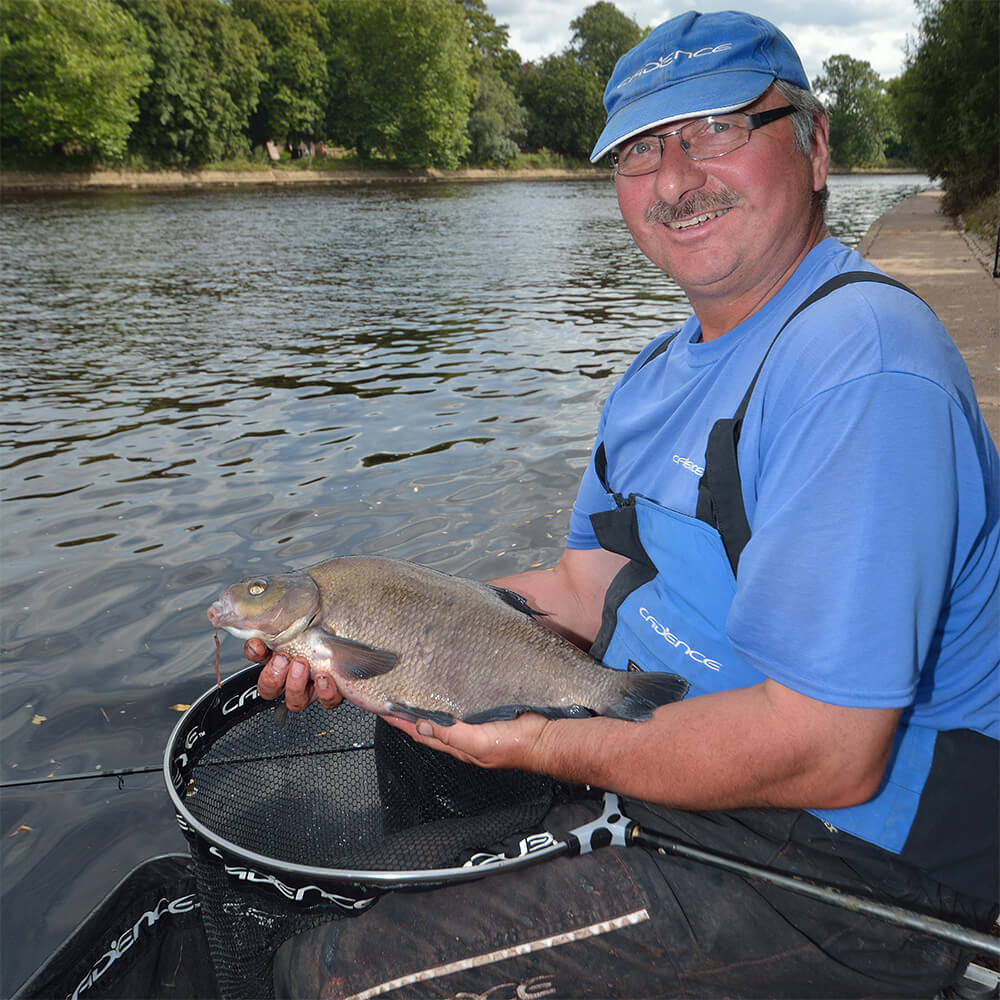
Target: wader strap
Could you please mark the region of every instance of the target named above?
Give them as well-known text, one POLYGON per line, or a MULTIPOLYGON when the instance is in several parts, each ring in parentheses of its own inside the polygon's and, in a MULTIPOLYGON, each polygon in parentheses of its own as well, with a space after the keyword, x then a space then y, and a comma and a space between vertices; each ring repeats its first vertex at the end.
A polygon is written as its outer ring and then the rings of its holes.
POLYGON ((997 849, 997 818, 1000 813, 1000 745, 998 741, 976 731, 962 729, 940 732, 937 737, 930 772, 925 783, 916 814, 901 853, 903 860, 928 872, 937 880, 971 895, 996 904, 1000 901, 1000 853, 997 849))
MULTIPOLYGON (((605 492, 613 495, 619 507, 623 505, 624 501, 620 494, 613 493, 607 483, 607 458, 603 440, 597 446, 594 458, 595 472, 605 492)), ((650 354, 639 367, 639 371, 665 352, 679 334, 675 333, 660 344, 650 354)))
MULTIPOLYGON (((613 496, 617 506, 615 510, 595 513, 590 517, 598 542, 604 549, 626 556, 630 561, 618 572, 607 590, 602 610, 602 623, 589 654, 602 660, 617 626, 617 612, 620 605, 632 592, 655 578, 657 569, 646 552, 639 535, 634 499, 627 500, 621 495, 612 491, 607 483, 607 459, 604 441, 596 447, 594 458, 595 472, 605 491, 613 496)), ((666 351, 678 334, 674 334, 659 345, 642 363, 640 370, 666 351)))
POLYGON ((814 303, 847 284, 867 281, 891 285, 914 295, 911 289, 887 276, 876 272, 854 271, 840 274, 819 287, 798 306, 783 324, 773 339, 733 417, 717 420, 709 435, 703 473, 699 483, 696 518, 718 529, 735 578, 739 559, 752 535, 746 515, 737 457, 737 449, 743 420, 751 397, 767 358, 784 329, 802 312, 814 303))
POLYGON ((622 567, 613 579, 606 592, 603 605, 601 626, 590 649, 590 655, 602 661, 617 627, 619 607, 631 593, 653 580, 657 574, 657 568, 645 550, 639 534, 635 504, 633 500, 620 503, 617 509, 594 513, 590 518, 600 545, 605 549, 627 557, 630 561, 622 567))

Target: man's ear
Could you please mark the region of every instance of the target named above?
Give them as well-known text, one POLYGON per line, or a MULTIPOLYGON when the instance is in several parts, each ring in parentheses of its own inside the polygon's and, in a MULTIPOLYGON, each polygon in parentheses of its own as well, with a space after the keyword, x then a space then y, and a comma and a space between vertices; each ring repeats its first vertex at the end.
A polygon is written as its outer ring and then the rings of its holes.
POLYGON ((815 114, 815 123, 811 143, 810 158, 812 166, 813 184, 813 191, 818 192, 826 185, 829 168, 829 123, 825 112, 815 114))

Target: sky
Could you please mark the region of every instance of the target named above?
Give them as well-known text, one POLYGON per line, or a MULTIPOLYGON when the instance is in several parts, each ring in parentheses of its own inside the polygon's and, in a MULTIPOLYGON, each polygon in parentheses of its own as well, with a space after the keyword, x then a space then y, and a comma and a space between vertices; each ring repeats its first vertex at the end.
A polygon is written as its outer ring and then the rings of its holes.
MULTIPOLYGON (((913 0, 759 0, 745 5, 733 0, 692 0, 688 3, 659 0, 613 0, 618 9, 644 27, 656 25, 691 8, 704 13, 730 9, 743 9, 772 21, 789 37, 799 54, 810 82, 822 73, 822 62, 833 55, 846 54, 869 63, 884 80, 899 75, 903 68, 907 36, 914 42, 920 17, 913 0)), ((561 52, 569 43, 572 35, 569 25, 593 0, 486 0, 487 8, 498 23, 509 25, 509 44, 526 62, 561 52)))

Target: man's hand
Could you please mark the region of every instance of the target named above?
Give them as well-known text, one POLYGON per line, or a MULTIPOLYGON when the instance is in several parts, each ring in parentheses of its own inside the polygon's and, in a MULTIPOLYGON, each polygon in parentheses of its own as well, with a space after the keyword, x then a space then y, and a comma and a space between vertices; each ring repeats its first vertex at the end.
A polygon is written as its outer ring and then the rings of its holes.
POLYGON ((331 709, 340 704, 343 699, 333 677, 325 672, 318 672, 313 678, 310 664, 302 658, 291 659, 283 653, 272 653, 260 639, 250 639, 245 643, 244 654, 248 660, 265 664, 258 680, 258 694, 268 700, 272 700, 284 692, 286 705, 290 711, 301 711, 315 700, 319 700, 324 708, 331 709))
POLYGON ((536 713, 528 713, 509 721, 469 724, 458 722, 451 726, 435 725, 425 720, 413 722, 387 717, 386 721, 406 733, 414 740, 439 751, 445 752, 460 760, 485 768, 532 770, 540 737, 551 721, 536 713))

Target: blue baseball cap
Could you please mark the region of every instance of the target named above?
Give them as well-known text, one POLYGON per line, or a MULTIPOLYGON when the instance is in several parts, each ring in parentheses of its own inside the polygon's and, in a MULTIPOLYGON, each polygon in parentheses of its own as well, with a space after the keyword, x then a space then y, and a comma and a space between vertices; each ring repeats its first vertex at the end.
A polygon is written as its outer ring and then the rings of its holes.
POLYGON ((755 101, 779 78, 806 90, 811 89, 800 60, 788 38, 770 22, 752 15, 735 11, 702 14, 691 11, 664 22, 618 61, 605 90, 604 102, 609 118, 591 156, 592 163, 629 138, 674 120, 735 111, 755 101))

